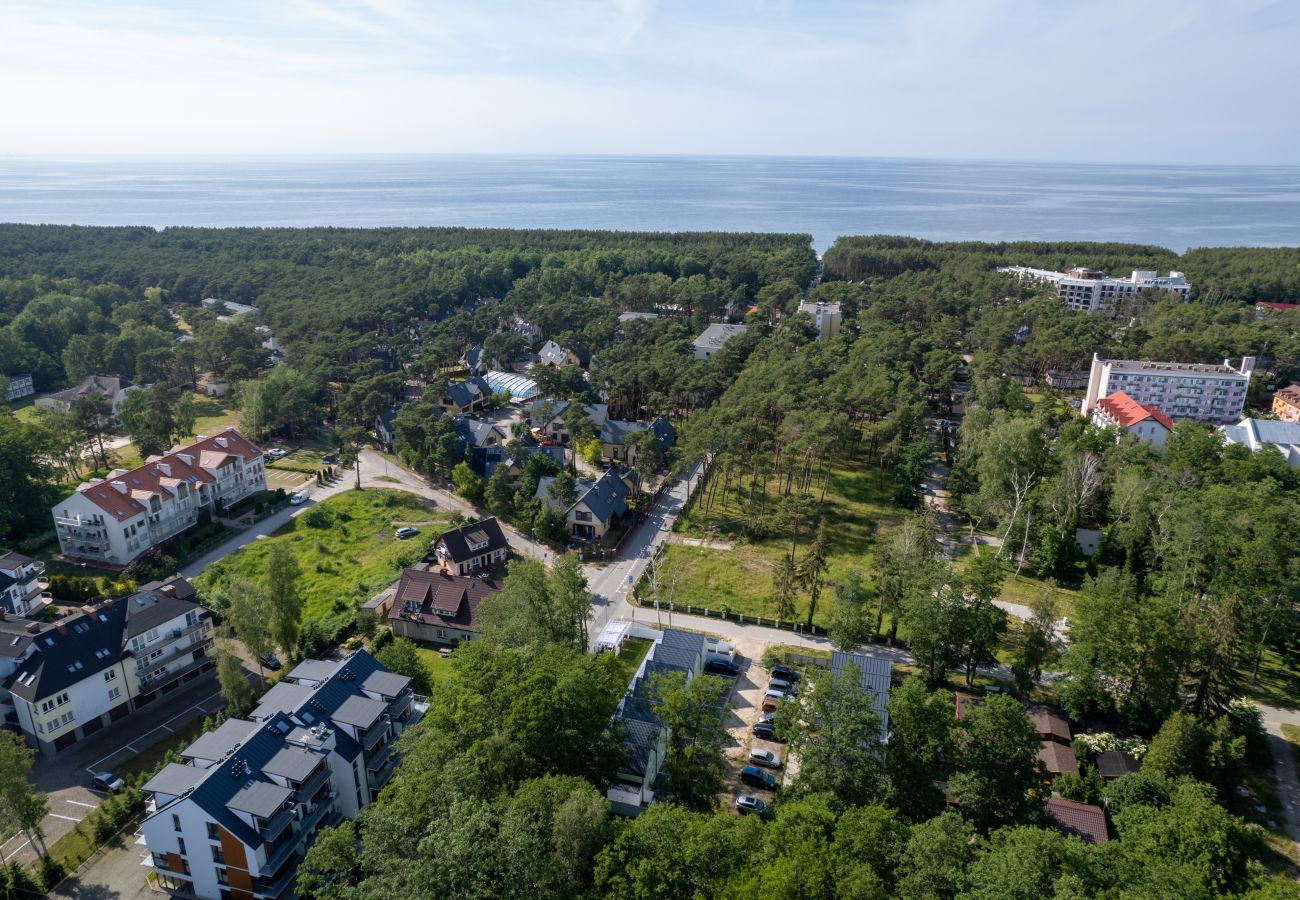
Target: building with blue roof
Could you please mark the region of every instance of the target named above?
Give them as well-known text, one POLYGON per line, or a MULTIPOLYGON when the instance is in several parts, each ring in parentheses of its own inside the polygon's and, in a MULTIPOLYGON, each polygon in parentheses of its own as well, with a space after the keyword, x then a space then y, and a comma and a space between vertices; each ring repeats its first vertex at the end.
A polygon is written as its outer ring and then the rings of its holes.
POLYGON ((143 787, 148 800, 142 830, 147 852, 145 861, 158 877, 159 886, 175 896, 221 899, 226 897, 269 898, 291 896, 298 865, 320 829, 355 816, 376 798, 398 764, 392 742, 421 714, 410 687, 410 679, 388 671, 363 650, 341 661, 305 660, 267 693, 247 720, 229 719, 182 750, 183 763, 168 764, 143 787))
POLYGON ((1279 421, 1254 418, 1245 418, 1236 424, 1224 426, 1220 429, 1227 444, 1244 446, 1254 453, 1269 447, 1276 449, 1291 467, 1300 467, 1300 422, 1279 421))

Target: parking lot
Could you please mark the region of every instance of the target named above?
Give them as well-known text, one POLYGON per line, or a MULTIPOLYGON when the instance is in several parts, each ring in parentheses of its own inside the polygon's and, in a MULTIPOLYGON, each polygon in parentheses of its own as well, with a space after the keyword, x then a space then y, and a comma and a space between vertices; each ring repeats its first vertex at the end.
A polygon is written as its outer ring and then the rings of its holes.
POLYGON ((735 798, 740 795, 753 795, 766 802, 773 800, 774 792, 741 782, 741 770, 750 764, 750 750, 759 749, 772 751, 780 763, 780 768, 762 768, 766 772, 774 776, 778 786, 788 781, 788 773, 785 767, 786 745, 757 737, 752 734, 752 727, 763 715, 762 705, 771 675, 762 662, 763 642, 743 639, 737 642, 738 653, 742 656, 741 669, 735 679, 724 724, 731 740, 724 749, 724 755, 728 764, 725 776, 725 793, 720 802, 723 808, 735 811, 735 798))

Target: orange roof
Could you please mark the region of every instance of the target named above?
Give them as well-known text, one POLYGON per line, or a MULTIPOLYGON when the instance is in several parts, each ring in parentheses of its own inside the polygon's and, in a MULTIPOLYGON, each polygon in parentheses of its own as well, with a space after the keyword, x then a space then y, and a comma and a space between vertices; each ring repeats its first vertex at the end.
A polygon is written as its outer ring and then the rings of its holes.
POLYGON ((1168 417, 1153 406, 1140 404, 1123 391, 1116 391, 1096 402, 1096 407, 1101 409, 1105 417, 1122 427, 1127 428, 1147 419, 1153 419, 1167 430, 1173 429, 1173 423, 1168 417))
POLYGON ((213 483, 217 479, 207 469, 219 467, 235 455, 249 462, 261 455, 261 450, 232 427, 218 434, 201 439, 190 445, 174 447, 165 454, 152 458, 142 466, 129 471, 113 473, 106 479, 81 485, 77 490, 119 522, 146 511, 146 503, 150 496, 172 497, 173 492, 170 488, 180 484, 213 483))
POLYGON ((1281 397, 1285 403, 1295 406, 1300 406, 1300 385, 1290 385, 1280 389, 1276 392, 1275 397, 1281 397))

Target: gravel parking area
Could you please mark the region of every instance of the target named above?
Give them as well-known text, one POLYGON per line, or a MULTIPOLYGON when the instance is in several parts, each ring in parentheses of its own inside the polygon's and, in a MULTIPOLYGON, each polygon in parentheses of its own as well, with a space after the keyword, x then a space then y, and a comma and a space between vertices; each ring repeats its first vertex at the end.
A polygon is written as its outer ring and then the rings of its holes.
MULTIPOLYGON (((741 769, 749 764, 750 749, 765 749, 773 751, 784 764, 785 745, 755 737, 751 730, 762 714, 761 704, 771 675, 760 661, 765 644, 760 641, 742 640, 738 642, 738 652, 744 657, 740 673, 735 680, 731 697, 731 704, 723 723, 731 739, 723 751, 728 764, 724 783, 726 792, 720 801, 723 807, 734 812, 737 795, 750 794, 770 803, 775 792, 743 784, 740 779, 741 769)), ((763 770, 775 776, 779 786, 785 773, 783 768, 763 770)))

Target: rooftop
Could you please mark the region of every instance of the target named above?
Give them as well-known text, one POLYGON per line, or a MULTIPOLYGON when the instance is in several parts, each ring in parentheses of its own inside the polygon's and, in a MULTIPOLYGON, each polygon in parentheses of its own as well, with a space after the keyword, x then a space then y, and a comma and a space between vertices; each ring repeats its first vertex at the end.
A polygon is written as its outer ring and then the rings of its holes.
POLYGON ((1167 430, 1173 429, 1173 422, 1163 413, 1153 406, 1140 404, 1123 391, 1116 391, 1098 400, 1096 405, 1109 418, 1122 427, 1129 428, 1138 423, 1151 418, 1167 430))
POLYGON ((1076 836, 1088 843, 1104 843, 1109 838, 1104 811, 1100 807, 1073 801, 1054 795, 1047 798, 1047 810, 1056 821, 1060 831, 1067 836, 1076 836))
POLYGON ((747 331, 747 326, 743 324, 714 323, 708 326, 693 342, 694 346, 701 349, 716 349, 720 347, 733 337, 747 331))

